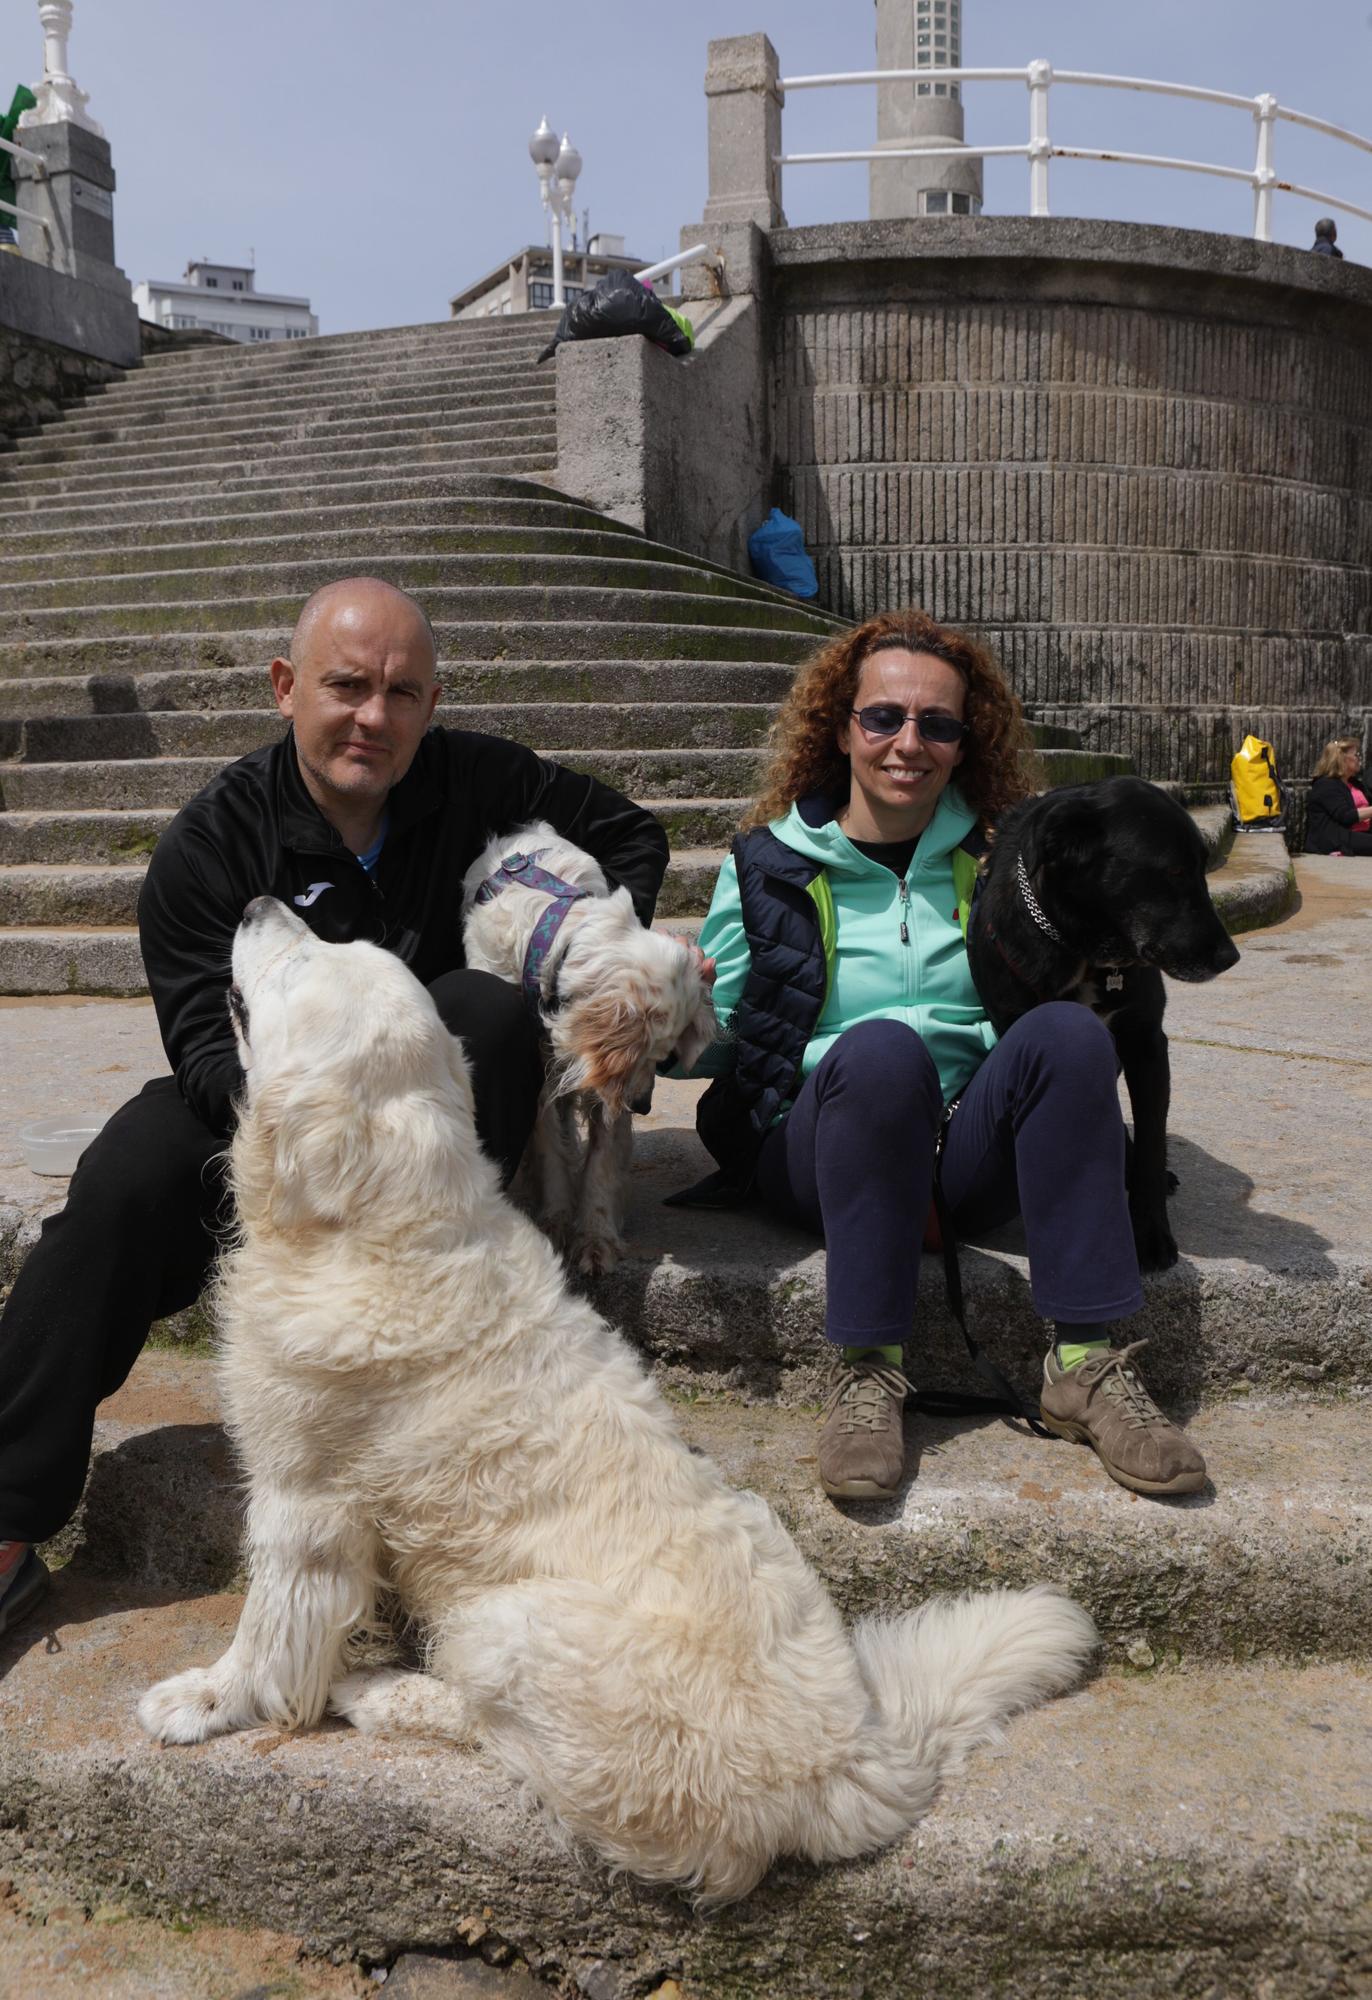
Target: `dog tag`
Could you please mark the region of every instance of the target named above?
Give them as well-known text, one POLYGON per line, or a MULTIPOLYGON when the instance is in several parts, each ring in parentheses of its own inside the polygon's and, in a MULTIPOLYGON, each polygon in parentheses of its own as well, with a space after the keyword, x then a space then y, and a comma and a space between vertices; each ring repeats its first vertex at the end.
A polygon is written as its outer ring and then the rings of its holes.
POLYGON ((1110 972, 1106 978, 1105 985, 1107 991, 1118 992, 1123 990, 1124 982, 1122 972, 1110 972))

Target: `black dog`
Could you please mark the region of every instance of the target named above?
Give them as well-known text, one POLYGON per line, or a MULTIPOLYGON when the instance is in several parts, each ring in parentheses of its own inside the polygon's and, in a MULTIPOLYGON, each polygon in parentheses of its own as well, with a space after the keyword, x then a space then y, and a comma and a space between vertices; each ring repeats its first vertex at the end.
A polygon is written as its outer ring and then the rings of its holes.
POLYGON ((1189 982, 1207 981, 1231 967, 1240 956, 1216 915, 1205 880, 1205 845, 1190 815, 1170 796, 1137 777, 1121 777, 1050 792, 1011 810, 1000 823, 979 883, 968 928, 970 966, 983 1006, 999 1034, 1033 1006, 1051 999, 1070 999, 1094 1008, 1114 1033, 1132 1108, 1134 1131, 1128 1166, 1129 1205, 1140 1266, 1165 1269, 1178 1258, 1165 1207, 1174 1182, 1165 1159, 1171 1071, 1162 1023, 1167 998, 1161 973, 1189 982))

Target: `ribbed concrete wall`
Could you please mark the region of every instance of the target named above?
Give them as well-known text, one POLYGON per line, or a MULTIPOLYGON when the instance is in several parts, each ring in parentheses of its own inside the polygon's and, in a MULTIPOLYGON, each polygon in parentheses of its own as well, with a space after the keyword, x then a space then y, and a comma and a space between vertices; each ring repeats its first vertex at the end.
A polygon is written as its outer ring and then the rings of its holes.
POLYGON ((1372 279, 1287 250, 1190 232, 997 218, 774 233, 773 439, 783 505, 801 521, 818 566, 825 603, 854 618, 907 602, 979 629, 997 646, 1034 714, 1080 727, 1093 747, 1130 752, 1146 774, 1194 780, 1220 777, 1246 728, 1272 736, 1290 773, 1304 773, 1329 733, 1368 724, 1372 683, 1372 279))

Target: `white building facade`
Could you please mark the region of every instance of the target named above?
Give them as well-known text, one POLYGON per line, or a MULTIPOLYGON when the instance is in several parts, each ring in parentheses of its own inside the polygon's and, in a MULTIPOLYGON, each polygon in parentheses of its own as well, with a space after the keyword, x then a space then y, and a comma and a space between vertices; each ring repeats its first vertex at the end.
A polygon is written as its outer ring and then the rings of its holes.
MULTIPOLYGON (((553 293, 552 252, 547 246, 527 246, 450 299, 450 317, 464 319, 505 316, 551 308, 553 293)), ((623 236, 593 235, 585 252, 574 247, 566 250, 564 264, 564 299, 570 302, 612 270, 637 271, 649 261, 625 255, 623 236)))
POLYGON ((228 266, 202 260, 189 263, 181 281, 145 280, 133 288, 133 297, 141 318, 168 328, 209 330, 246 344, 317 336, 320 327, 307 298, 260 293, 256 289, 253 267, 228 266))

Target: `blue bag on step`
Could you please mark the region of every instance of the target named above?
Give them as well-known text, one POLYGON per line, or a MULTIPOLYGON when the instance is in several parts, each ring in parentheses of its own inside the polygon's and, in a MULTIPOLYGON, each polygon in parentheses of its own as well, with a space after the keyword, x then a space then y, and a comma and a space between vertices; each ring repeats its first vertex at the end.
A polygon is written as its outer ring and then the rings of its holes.
POLYGON ((812 598, 818 594, 818 581, 814 563, 805 549, 802 530, 796 521, 774 506, 767 518, 748 540, 749 557, 755 574, 765 581, 801 598, 812 598))

